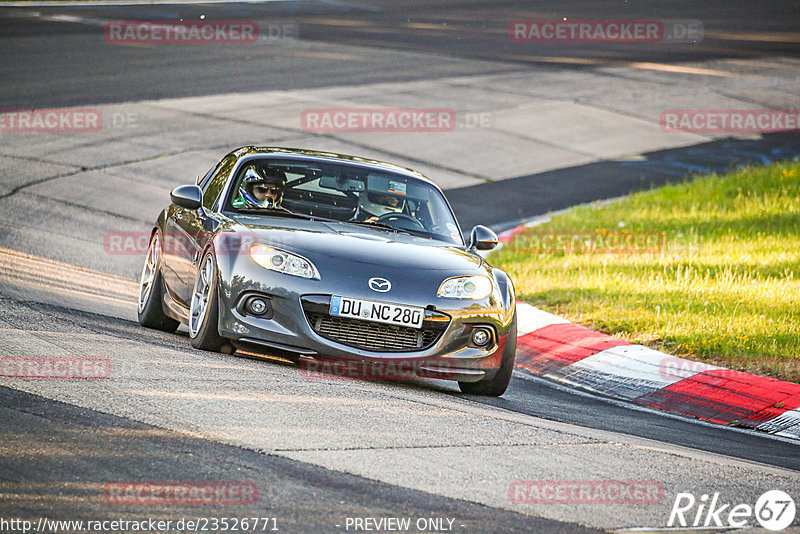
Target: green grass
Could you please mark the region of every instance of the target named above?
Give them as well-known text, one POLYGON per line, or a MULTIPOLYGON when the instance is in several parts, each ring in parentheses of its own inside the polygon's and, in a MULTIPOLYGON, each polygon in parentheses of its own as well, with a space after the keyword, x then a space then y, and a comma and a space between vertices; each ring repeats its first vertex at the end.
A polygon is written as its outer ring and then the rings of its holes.
POLYGON ((728 367, 796 382, 800 380, 800 162, 795 161, 745 169, 720 176, 714 175, 635 194, 613 204, 582 206, 531 230, 540 231, 663 232, 665 242, 660 252, 645 254, 598 253, 533 253, 521 251, 531 238, 531 232, 520 233, 512 244, 491 255, 490 262, 506 270, 515 282, 518 298, 592 328, 669 353, 728 367))

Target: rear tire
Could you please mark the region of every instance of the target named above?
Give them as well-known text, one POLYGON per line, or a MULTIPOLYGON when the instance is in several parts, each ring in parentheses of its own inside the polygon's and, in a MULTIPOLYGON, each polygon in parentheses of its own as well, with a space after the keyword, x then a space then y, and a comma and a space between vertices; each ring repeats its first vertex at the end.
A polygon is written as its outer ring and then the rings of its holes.
POLYGON ((143 326, 168 332, 175 332, 180 323, 164 313, 162 305, 163 285, 163 280, 160 269, 161 247, 159 230, 152 234, 145 262, 142 271, 139 284, 138 321, 143 326))
POLYGON ((217 293, 217 269, 213 254, 209 252, 204 255, 195 285, 192 293, 189 316, 189 335, 191 344, 194 348, 216 352, 232 353, 232 347, 227 340, 219 335, 218 324, 219 311, 217 293))
POLYGON ((517 316, 515 310, 504 351, 500 368, 496 374, 491 378, 482 380, 475 382, 459 382, 459 387, 462 392, 467 394, 489 396, 500 396, 506 391, 510 381, 514 367, 517 341, 517 316))

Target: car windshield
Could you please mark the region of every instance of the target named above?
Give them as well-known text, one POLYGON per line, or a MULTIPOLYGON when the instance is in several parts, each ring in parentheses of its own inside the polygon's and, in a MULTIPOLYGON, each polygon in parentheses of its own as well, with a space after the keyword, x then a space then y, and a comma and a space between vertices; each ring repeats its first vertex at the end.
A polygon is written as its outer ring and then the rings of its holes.
POLYGON ((463 240, 453 215, 440 191, 425 181, 401 174, 354 165, 300 160, 272 159, 253 159, 244 163, 235 175, 226 208, 233 211, 274 215, 313 217, 404 232, 462 245, 463 240))

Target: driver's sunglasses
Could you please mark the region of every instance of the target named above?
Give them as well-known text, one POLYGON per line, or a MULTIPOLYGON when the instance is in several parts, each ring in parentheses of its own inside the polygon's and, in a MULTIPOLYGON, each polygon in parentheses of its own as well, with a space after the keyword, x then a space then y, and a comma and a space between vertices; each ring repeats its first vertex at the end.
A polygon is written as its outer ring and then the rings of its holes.
POLYGON ((279 188, 275 186, 267 186, 257 185, 254 189, 262 193, 265 193, 272 194, 276 195, 280 193, 280 188, 279 188))

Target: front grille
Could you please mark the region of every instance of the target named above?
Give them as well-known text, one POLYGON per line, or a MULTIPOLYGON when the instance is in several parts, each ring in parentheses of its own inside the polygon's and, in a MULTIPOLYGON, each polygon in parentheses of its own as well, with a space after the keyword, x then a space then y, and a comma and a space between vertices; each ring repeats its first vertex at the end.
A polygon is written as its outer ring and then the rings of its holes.
POLYGON ((449 315, 427 307, 421 329, 386 324, 358 319, 338 317, 329 315, 331 295, 305 295, 300 300, 310 326, 320 336, 335 342, 358 349, 376 352, 410 352, 428 349, 436 343, 447 329, 451 320, 449 315))
POLYGON ((305 311, 306 315, 313 330, 321 336, 341 344, 364 350, 379 352, 403 352, 424 350, 436 343, 444 331, 443 329, 426 328, 418 329, 347 318, 336 317, 323 313, 305 311))

